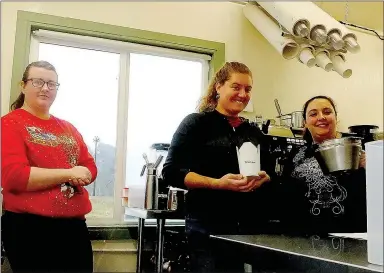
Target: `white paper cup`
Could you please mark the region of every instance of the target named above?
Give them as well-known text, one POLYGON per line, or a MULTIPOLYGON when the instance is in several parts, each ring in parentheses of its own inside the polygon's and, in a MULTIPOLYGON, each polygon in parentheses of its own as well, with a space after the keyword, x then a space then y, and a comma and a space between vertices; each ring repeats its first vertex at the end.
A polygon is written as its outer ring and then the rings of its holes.
POLYGON ((129 192, 129 188, 123 188, 122 193, 122 197, 128 197, 129 192))
POLYGON ((348 37, 344 39, 347 50, 352 53, 358 53, 360 50, 360 46, 357 42, 353 37, 348 37))
POLYGON ((345 61, 340 56, 336 55, 332 58, 333 65, 333 69, 340 75, 344 78, 349 78, 352 74, 352 70, 348 68, 345 67, 345 61))
POLYGON ((128 197, 122 197, 122 206, 124 207, 128 207, 128 197))
POLYGON ((321 52, 316 55, 316 61, 317 65, 318 65, 326 71, 328 72, 333 69, 333 64, 332 62, 326 54, 325 52, 321 52))
POLYGON ((300 53, 299 58, 301 62, 309 67, 313 67, 316 63, 315 57, 313 56, 312 51, 308 48, 304 48, 300 53))
POLYGON ((240 174, 241 174, 247 177, 252 177, 257 176, 260 171, 260 153, 259 144, 257 148, 254 144, 250 142, 246 142, 239 148, 241 149, 237 149, 238 158, 240 174))

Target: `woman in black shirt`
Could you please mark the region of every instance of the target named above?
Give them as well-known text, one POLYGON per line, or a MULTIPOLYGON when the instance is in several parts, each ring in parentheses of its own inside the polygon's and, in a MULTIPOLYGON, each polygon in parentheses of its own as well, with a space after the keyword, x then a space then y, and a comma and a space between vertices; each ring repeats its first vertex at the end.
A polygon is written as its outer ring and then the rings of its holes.
POLYGON ((284 168, 282 180, 283 188, 282 192, 284 197, 281 204, 284 230, 296 233, 312 233, 347 232, 366 232, 366 194, 365 171, 365 152, 361 156, 359 169, 347 174, 324 174, 314 155, 313 145, 322 143, 324 141, 341 137, 336 129, 337 115, 335 104, 331 98, 324 96, 316 96, 307 101, 302 109, 306 127, 305 138, 307 145, 291 153, 291 157, 284 168))
MULTIPOLYGON (((241 225, 242 219, 258 216, 261 226, 263 215, 262 202, 264 183, 270 180, 266 167, 269 163, 267 159, 263 160, 266 152, 261 149, 261 171, 256 177, 248 178, 240 174, 236 150, 244 141, 249 141, 256 145, 261 144, 264 136, 258 127, 247 120, 238 116, 249 102, 253 83, 251 70, 245 65, 237 62, 227 62, 215 75, 208 89, 207 95, 202 99, 199 108, 199 113, 193 113, 185 117, 174 134, 162 174, 166 183, 176 187, 188 189, 186 200, 186 230, 191 251, 192 272, 208 272, 214 270, 219 270, 214 263, 209 246, 209 234, 237 234, 241 232, 241 225)), ((224 270, 236 272, 241 269, 239 264, 235 263, 233 257, 229 259, 222 256, 223 260, 227 260, 224 270)))

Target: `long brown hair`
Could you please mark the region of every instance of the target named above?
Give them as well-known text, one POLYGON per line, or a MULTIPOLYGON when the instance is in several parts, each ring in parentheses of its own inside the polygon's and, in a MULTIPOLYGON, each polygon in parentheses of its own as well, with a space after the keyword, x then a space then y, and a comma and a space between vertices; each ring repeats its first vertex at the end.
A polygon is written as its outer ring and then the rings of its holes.
POLYGON ((246 74, 252 77, 252 74, 249 68, 245 64, 237 62, 226 62, 216 73, 214 77, 212 78, 205 96, 203 96, 200 100, 198 107, 199 112, 208 112, 213 111, 216 107, 218 102, 218 98, 216 88, 217 84, 223 85, 227 81, 228 81, 233 73, 237 73, 246 74))
MULTIPOLYGON (((46 61, 37 61, 29 64, 25 69, 20 85, 23 86, 25 85, 29 77, 29 70, 33 67, 43 68, 49 70, 53 71, 57 74, 55 67, 53 65, 46 61)), ((17 98, 11 105, 10 109, 13 110, 20 108, 23 106, 25 97, 24 93, 20 92, 19 96, 17 98)))

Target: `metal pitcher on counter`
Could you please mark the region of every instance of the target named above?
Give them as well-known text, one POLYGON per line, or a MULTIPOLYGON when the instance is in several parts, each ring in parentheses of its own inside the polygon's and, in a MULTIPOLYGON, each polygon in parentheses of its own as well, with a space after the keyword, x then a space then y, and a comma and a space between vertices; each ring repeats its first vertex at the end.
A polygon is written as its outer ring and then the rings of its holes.
POLYGON ((146 181, 145 192, 145 196, 144 209, 151 210, 155 210, 159 209, 159 184, 157 172, 157 169, 161 162, 163 158, 162 154, 158 157, 155 163, 150 163, 146 154, 144 152, 143 157, 146 162, 142 169, 140 176, 143 176, 146 169, 147 169, 146 181))
POLYGON ((172 187, 170 187, 168 192, 167 209, 167 210, 174 211, 184 211, 185 207, 185 202, 186 194, 188 191, 183 189, 172 187))

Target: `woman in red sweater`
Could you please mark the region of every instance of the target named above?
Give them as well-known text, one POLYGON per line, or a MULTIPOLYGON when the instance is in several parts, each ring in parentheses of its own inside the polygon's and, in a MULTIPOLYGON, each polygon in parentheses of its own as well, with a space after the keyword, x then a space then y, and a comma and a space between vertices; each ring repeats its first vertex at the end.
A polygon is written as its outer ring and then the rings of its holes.
MULTIPOLYGON (((92 208, 87 190, 83 187, 95 181, 97 169, 94 159, 89 153, 86 145, 81 135, 73 125, 50 114, 49 110, 55 99, 59 85, 57 72, 50 63, 43 61, 30 63, 26 68, 21 83, 21 93, 11 107, 12 111, 1 118, 1 172, 4 213, 2 217, 2 238, 6 254, 14 273, 23 272, 93 272, 93 257, 92 248, 85 219, 85 215, 90 212, 92 208)), ((67 111, 71 111, 70 104, 67 111)))

